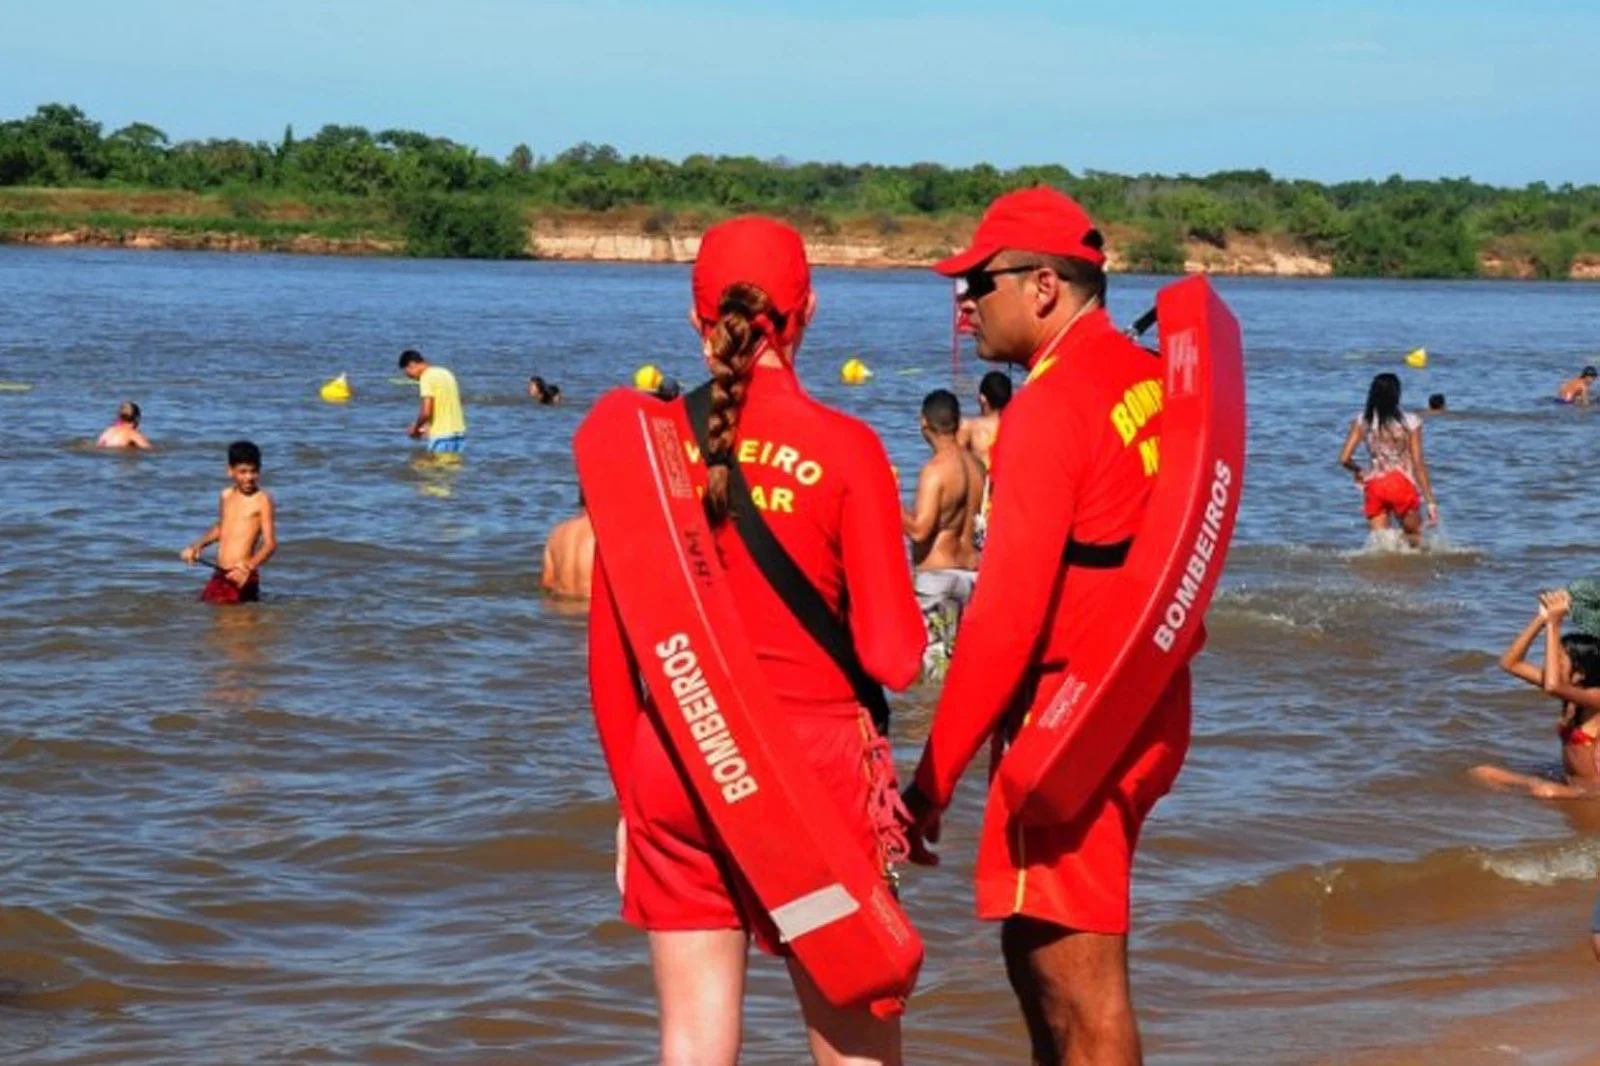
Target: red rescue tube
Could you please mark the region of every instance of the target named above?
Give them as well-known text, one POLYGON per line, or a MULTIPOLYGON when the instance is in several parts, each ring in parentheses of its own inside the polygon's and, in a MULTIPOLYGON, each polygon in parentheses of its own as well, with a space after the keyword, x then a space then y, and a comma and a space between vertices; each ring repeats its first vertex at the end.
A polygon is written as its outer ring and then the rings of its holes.
POLYGON ((1156 302, 1165 379, 1160 467, 1140 530, 1116 579, 1118 587, 1101 602, 1093 635, 1070 658, 1061 687, 1046 708, 1025 725, 1002 758, 996 784, 1007 808, 1028 825, 1069 822, 1104 783, 1178 669, 1193 655, 1205 611, 1219 581, 1235 524, 1244 478, 1246 412, 1243 357, 1238 322, 1202 275, 1162 288, 1156 302))
POLYGON ((818 776, 797 753, 802 750, 763 675, 728 587, 685 458, 686 425, 680 404, 667 404, 621 388, 602 398, 579 428, 574 443, 578 474, 625 635, 681 772, 780 935, 829 1002, 839 1006, 882 1006, 910 995, 923 957, 922 942, 880 874, 859 850, 818 776))

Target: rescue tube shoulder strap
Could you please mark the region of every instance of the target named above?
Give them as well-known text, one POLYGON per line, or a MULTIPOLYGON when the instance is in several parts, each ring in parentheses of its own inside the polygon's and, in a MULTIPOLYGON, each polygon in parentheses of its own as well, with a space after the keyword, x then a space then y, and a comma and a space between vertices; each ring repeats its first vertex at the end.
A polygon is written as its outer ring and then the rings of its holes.
MULTIPOLYGON (((868 711, 880 735, 888 736, 889 706, 882 687, 870 676, 860 662, 846 624, 833 611, 750 502, 751 493, 738 462, 728 462, 730 495, 736 504, 729 510, 735 528, 761 573, 800 624, 846 676, 859 703, 868 711)), ((712 386, 708 383, 684 395, 689 422, 702 455, 709 454, 709 421, 712 386)))
POLYGON ((1114 569, 1124 565, 1134 540, 1130 537, 1118 542, 1104 544, 1086 543, 1069 539, 1064 554, 1064 562, 1069 566, 1087 569, 1114 569))

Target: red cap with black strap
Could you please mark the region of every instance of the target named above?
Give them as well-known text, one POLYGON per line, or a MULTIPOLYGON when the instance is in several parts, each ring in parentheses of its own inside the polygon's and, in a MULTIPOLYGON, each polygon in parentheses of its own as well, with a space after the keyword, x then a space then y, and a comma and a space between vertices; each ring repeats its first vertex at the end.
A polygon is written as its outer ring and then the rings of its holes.
POLYGON ((1068 195, 1048 186, 1039 186, 1004 194, 993 201, 981 219, 968 249, 933 265, 933 269, 944 276, 961 276, 986 262, 1000 251, 1010 249, 1086 260, 1097 266, 1103 266, 1106 258, 1103 250, 1085 242, 1095 225, 1082 207, 1068 195))

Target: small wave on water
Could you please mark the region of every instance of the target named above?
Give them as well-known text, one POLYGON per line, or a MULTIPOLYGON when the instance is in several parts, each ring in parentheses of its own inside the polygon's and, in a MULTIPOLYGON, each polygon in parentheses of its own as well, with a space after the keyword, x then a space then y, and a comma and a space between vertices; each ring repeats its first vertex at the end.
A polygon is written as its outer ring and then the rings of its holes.
POLYGON ((1440 527, 1428 531, 1420 548, 1411 546, 1400 531, 1393 529, 1368 533, 1367 539, 1358 547, 1334 543, 1270 543, 1236 544, 1230 551, 1228 563, 1230 571, 1255 566, 1304 572, 1308 568, 1324 568, 1330 571, 1348 567, 1351 561, 1374 560, 1408 561, 1448 566, 1474 566, 1490 557, 1489 552, 1483 548, 1455 540, 1440 527))
POLYGON ((1354 859, 1299 865, 1271 874, 1259 882, 1224 889, 1213 901, 1225 923, 1252 927, 1271 941, 1290 944, 1305 940, 1410 933, 1428 926, 1467 924, 1487 927, 1532 902, 1541 890, 1592 882, 1600 875, 1600 839, 1588 838, 1494 850, 1473 846, 1457 846, 1431 852, 1414 859, 1354 859))
POLYGON ((1573 881, 1591 882, 1600 877, 1600 839, 1587 838, 1552 847, 1548 846, 1498 853, 1480 854, 1477 859, 1485 869, 1499 877, 1521 884, 1544 886, 1573 881))
POLYGON ((1443 527, 1439 526, 1425 532, 1421 546, 1411 546, 1400 529, 1392 528, 1370 531, 1364 546, 1341 553, 1344 558, 1353 559, 1386 558, 1406 558, 1474 565, 1488 555, 1481 549, 1452 540, 1443 527))
POLYGON ((1435 605, 1419 595, 1388 585, 1366 584, 1344 585, 1321 581, 1309 584, 1295 583, 1239 584, 1223 591, 1214 601, 1207 617, 1208 628, 1219 637, 1238 632, 1244 635, 1281 636, 1287 633, 1315 638, 1330 635, 1363 638, 1370 635, 1374 618, 1423 618, 1435 612, 1435 605))

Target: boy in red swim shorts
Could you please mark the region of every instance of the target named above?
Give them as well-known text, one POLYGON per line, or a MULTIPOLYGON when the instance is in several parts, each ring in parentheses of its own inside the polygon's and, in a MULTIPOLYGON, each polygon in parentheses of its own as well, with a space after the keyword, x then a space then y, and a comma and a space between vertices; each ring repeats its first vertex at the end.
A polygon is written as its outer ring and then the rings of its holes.
POLYGON ((259 601, 259 568, 273 555, 276 544, 273 498, 260 486, 261 452, 251 441, 239 441, 230 445, 228 452, 228 473, 232 484, 220 493, 218 521, 199 539, 184 549, 180 557, 191 565, 198 561, 201 551, 215 541, 219 546, 213 574, 200 596, 204 602, 218 604, 237 604, 259 601))

